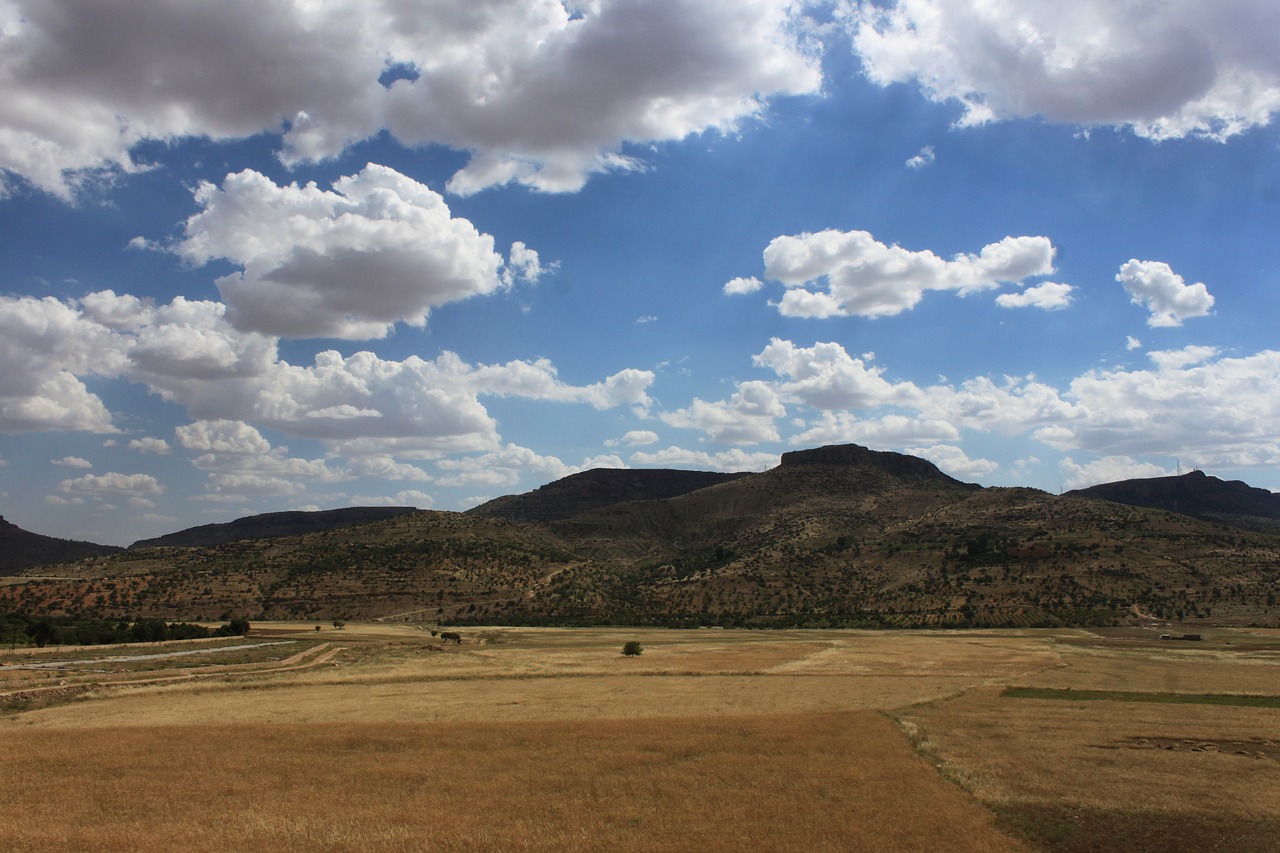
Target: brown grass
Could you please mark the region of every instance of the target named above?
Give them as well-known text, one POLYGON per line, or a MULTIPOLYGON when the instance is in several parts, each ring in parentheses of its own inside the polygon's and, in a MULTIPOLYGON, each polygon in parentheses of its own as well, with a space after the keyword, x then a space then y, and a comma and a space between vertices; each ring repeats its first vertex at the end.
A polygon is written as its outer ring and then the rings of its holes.
POLYGON ((295 849, 343 850, 682 851, 796 850, 821 851, 1018 850, 1019 846, 995 830, 992 816, 945 783, 913 754, 888 721, 874 713, 503 724, 251 725, 8 731, 0 746, 0 761, 12 781, 0 794, 0 849, 42 850, 295 849))
MULTIPOLYGON (((901 632, 464 629, 464 645, 443 647, 413 625, 351 624, 342 632, 301 624, 255 626, 254 636, 303 638, 335 644, 296 663, 264 661, 213 671, 206 660, 183 682, 97 688, 56 706, 0 715, 0 850, 216 848, 355 850, 951 850, 1016 849, 994 826, 1054 851, 1280 850, 1280 708, 1002 697, 1006 686, 1139 693, 1280 694, 1280 631, 1216 631, 1202 643, 1170 646, 1143 632, 1100 636, 1084 631, 901 632), (918 747, 913 755, 908 740, 876 711, 891 711, 918 747), (619 654, 628 639, 644 643, 641 658, 619 654)), ((103 674, 39 675, 34 682, 80 688, 103 674)))

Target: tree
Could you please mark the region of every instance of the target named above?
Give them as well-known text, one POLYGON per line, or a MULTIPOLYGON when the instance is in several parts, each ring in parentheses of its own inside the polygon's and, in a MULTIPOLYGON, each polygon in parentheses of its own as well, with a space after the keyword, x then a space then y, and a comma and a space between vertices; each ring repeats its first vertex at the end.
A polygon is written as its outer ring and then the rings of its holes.
POLYGON ((642 654, 643 650, 642 644, 638 641, 627 641, 624 645, 622 652, 623 656, 638 656, 642 654))

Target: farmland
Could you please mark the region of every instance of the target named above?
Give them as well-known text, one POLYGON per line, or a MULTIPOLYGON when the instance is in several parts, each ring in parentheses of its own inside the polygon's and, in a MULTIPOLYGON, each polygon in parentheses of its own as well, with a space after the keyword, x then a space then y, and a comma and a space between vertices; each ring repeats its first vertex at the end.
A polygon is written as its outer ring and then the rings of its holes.
POLYGON ((0 848, 140 850, 245 846, 334 850, 738 850, 747 847, 799 850, 1274 850, 1280 827, 1280 711, 1264 699, 1280 695, 1280 631, 1210 629, 1199 642, 1168 641, 1141 629, 915 632, 464 628, 462 644, 443 644, 421 625, 254 623, 250 637, 92 650, 20 650, 0 656, 0 761, 12 781, 0 791, 0 848), (231 647, 225 652, 133 661, 143 653, 231 647), (642 656, 620 655, 626 641, 642 642, 642 656), (61 668, 23 668, 62 659, 61 668))

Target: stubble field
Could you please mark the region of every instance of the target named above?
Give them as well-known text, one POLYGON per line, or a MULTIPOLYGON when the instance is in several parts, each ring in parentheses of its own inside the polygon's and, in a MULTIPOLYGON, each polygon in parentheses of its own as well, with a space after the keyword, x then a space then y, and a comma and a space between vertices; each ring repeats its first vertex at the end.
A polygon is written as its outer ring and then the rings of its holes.
POLYGON ((444 644, 413 625, 360 624, 316 632, 312 624, 259 624, 242 643, 291 643, 148 661, 119 661, 163 646, 0 656, 0 763, 7 781, 0 788, 0 850, 209 850, 228 846, 320 850, 1021 850, 1280 850, 1280 700, 1242 707, 1233 696, 1280 696, 1280 631, 1221 631, 1198 643, 1161 641, 1154 632, 769 632, 554 629, 464 630, 462 645, 444 644), (619 654, 628 639, 644 643, 640 658, 619 654), (20 669, 59 657, 60 669, 20 669), (1151 701, 1172 694, 1193 704, 1151 701))

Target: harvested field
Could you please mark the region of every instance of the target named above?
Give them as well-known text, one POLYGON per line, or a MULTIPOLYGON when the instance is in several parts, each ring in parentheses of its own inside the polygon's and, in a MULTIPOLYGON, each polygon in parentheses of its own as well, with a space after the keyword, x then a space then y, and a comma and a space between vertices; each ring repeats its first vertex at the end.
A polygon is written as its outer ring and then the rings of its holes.
POLYGON ((312 623, 253 626, 255 640, 293 639, 298 644, 225 666, 194 656, 166 660, 164 668, 105 674, 88 665, 52 673, 1 667, 0 694, 45 684, 48 701, 11 703, 0 719, 0 766, 22 783, 0 791, 0 849, 207 850, 235 845, 330 850, 932 850, 1274 850, 1280 827, 1280 708, 1120 699, 1158 695, 1280 695, 1278 632, 1221 631, 1193 649, 1078 631, 931 632, 464 629, 462 644, 442 644, 416 626, 373 623, 316 632, 312 623), (643 656, 623 657, 620 648, 631 639, 643 643, 643 656))

